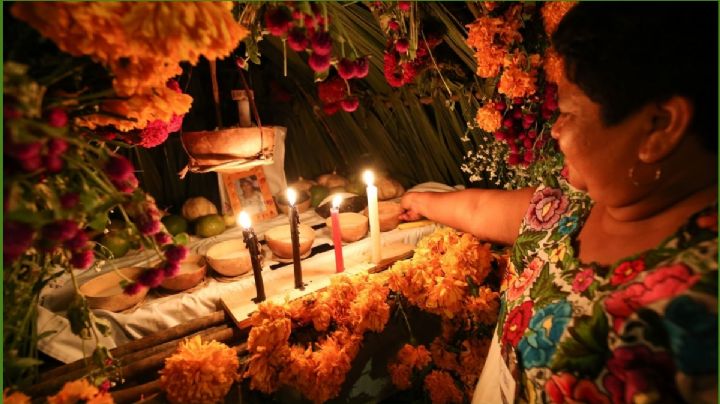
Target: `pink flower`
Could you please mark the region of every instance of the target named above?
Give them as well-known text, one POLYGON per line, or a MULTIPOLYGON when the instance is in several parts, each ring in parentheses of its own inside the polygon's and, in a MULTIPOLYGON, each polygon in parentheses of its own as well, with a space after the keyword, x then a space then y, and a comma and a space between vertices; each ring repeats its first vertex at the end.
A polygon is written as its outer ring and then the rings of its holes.
POLYGON ((133 175, 134 168, 131 162, 122 156, 117 155, 109 158, 105 166, 105 171, 109 178, 114 181, 120 181, 129 179, 133 175))
POLYGON ((278 36, 282 36, 286 34, 292 22, 292 16, 287 7, 276 7, 267 10, 265 14, 265 23, 266 27, 272 35, 278 36))
POLYGON ((137 223, 138 229, 142 234, 147 235, 154 235, 160 231, 162 227, 161 222, 150 217, 146 215, 138 219, 137 223))
POLYGON ((64 163, 61 157, 57 155, 49 154, 43 158, 43 162, 44 166, 48 173, 57 173, 61 171, 64 165, 64 163))
POLYGON ((67 113, 63 110, 59 108, 54 108, 49 111, 47 116, 48 122, 50 126, 57 127, 62 127, 66 126, 68 122, 68 118, 67 113))
POLYGON ((317 53, 313 53, 308 59, 308 63, 312 70, 316 72, 324 72, 329 68, 330 64, 330 54, 322 55, 317 53))
POLYGON ((157 232, 154 237, 156 242, 161 245, 167 244, 171 242, 172 240, 171 236, 166 233, 162 232, 157 232))
POLYGON ((9 263, 14 261, 31 247, 34 235, 34 230, 29 224, 13 221, 5 221, 4 223, 3 254, 4 262, 9 263))
POLYGON ((347 58, 343 58, 338 62, 337 66, 337 70, 340 77, 344 79, 351 79, 355 77, 355 63, 347 58))
POLYGON ((329 103, 338 102, 346 97, 347 88, 343 80, 336 76, 335 76, 317 84, 318 97, 322 103, 329 103))
POLYGON ((113 184, 120 192, 125 193, 131 193, 138 187, 139 183, 137 179, 134 175, 132 175, 126 179, 122 180, 111 180, 113 184))
POLYGON ((295 27, 290 30, 287 41, 288 46, 292 49, 298 52, 305 50, 308 46, 309 42, 304 29, 300 27, 295 27))
POLYGON ((398 9, 404 12, 406 12, 410 11, 410 2, 408 1, 398 1, 398 9))
POLYGON ((675 372, 673 361, 669 354, 663 351, 653 352, 646 346, 640 345, 631 347, 622 347, 613 351, 613 356, 607 363, 608 372, 603 381, 604 386, 611 395, 613 403, 636 403, 636 395, 647 392, 654 392, 670 402, 674 402, 680 398, 675 388, 675 382, 674 378, 675 372))
POLYGON ((184 246, 173 245, 168 247, 165 252, 165 256, 169 262, 179 263, 187 257, 189 250, 184 246))
POLYGON ((64 241, 72 239, 77 233, 79 229, 78 224, 72 220, 60 220, 44 226, 42 232, 44 238, 55 241, 64 241))
POLYGON ((641 272, 645 270, 645 264, 643 259, 636 259, 638 260, 628 261, 624 262, 617 266, 613 272, 610 282, 611 285, 619 285, 625 283, 634 278, 641 272))
POLYGON ((572 290, 576 293, 580 293, 586 290, 592 283, 594 279, 594 270, 591 268, 587 268, 577 274, 573 281, 572 286, 572 290))
POLYGON ((517 346, 527 328, 532 316, 533 302, 530 300, 524 302, 519 306, 514 308, 507 316, 505 323, 503 326, 502 342, 505 344, 509 344, 514 347, 517 346))
POLYGON ((311 47, 313 51, 313 54, 323 55, 321 56, 329 55, 332 49, 332 39, 328 33, 323 31, 317 31, 311 39, 311 47))
POLYGON ((643 281, 630 284, 625 288, 610 294, 604 303, 606 310, 613 318, 613 326, 616 331, 620 331, 626 319, 634 313, 637 309, 660 300, 675 296, 689 288, 700 279, 700 275, 694 273, 690 268, 683 264, 675 264, 665 267, 657 268, 646 276, 643 281))
POLYGON ((327 116, 331 116, 338 112, 338 111, 340 107, 340 103, 338 102, 335 102, 331 103, 323 104, 323 111, 327 116))
POLYGON ((340 101, 340 105, 344 111, 349 112, 351 112, 356 111, 359 105, 359 101, 357 97, 348 97, 340 101))
POLYGON ((94 261, 94 255, 92 250, 85 250, 83 251, 77 251, 73 253, 70 262, 73 267, 80 269, 86 269, 90 267, 94 261))
POLYGON ((562 214, 566 211, 569 204, 567 197, 559 189, 547 188, 535 192, 531 200, 530 205, 526 213, 525 219, 531 229, 536 230, 547 230, 553 227, 559 220, 562 214))
POLYGON ((161 267, 165 277, 172 277, 178 274, 178 273, 180 269, 180 263, 178 262, 172 262, 166 261, 161 267))
POLYGON ((398 31, 400 27, 399 23, 395 20, 391 20, 388 24, 388 28, 393 31, 398 31))
POLYGON ((610 402, 607 396, 601 393, 593 382, 587 379, 578 379, 572 374, 563 372, 552 376, 545 386, 545 391, 552 402, 560 404, 569 403, 609 404, 610 402))
POLYGON ((53 155, 58 156, 63 154, 69 147, 68 142, 63 139, 55 138, 47 141, 47 151, 48 155, 53 155))
POLYGON ((43 144, 41 142, 19 143, 15 143, 10 141, 5 145, 4 152, 10 156, 20 161, 36 157, 39 157, 43 144))
POLYGON ((508 301, 513 301, 521 297, 525 290, 531 287, 539 276, 542 270, 544 262, 539 257, 535 257, 524 271, 508 285, 507 297, 508 301))
POLYGON ((63 209, 71 209, 75 207, 79 202, 79 196, 78 194, 73 192, 68 192, 70 193, 63 194, 60 198, 60 202, 63 209))
POLYGON ((105 379, 98 387, 99 391, 102 393, 107 393, 111 387, 112 386, 110 381, 109 379, 105 379))
POLYGON ((84 249, 87 245, 89 238, 84 231, 78 231, 73 238, 69 239, 70 240, 65 241, 64 246, 68 249, 72 251, 79 251, 84 249))
POLYGON ((184 115, 179 115, 173 114, 173 115, 170 121, 168 122, 167 127, 167 132, 169 133, 173 133, 178 131, 182 128, 183 118, 184 120, 184 115))
POLYGON ((163 270, 159 269, 148 269, 141 274, 138 279, 138 283, 142 285, 147 287, 152 288, 156 287, 160 285, 164 279, 164 274, 163 270))
MULTIPOLYGON (((167 139, 169 131, 167 122, 160 120, 154 120, 145 127, 140 134, 140 140, 138 145, 147 148, 155 147, 163 143, 167 139)), ((180 126, 182 123, 182 116, 180 119, 180 126)), ((173 123, 177 126, 177 122, 173 123)))
POLYGON ((124 287, 124 293, 128 295, 134 295, 138 293, 142 290, 143 286, 138 282, 134 282, 124 287))
POLYGON ((405 38, 401 38, 396 41, 395 46, 396 51, 400 53, 405 53, 408 51, 409 47, 409 41, 405 38))
POLYGON ((362 58, 357 58, 355 61, 355 77, 358 78, 364 78, 368 75, 369 71, 369 62, 367 57, 360 57, 362 58))

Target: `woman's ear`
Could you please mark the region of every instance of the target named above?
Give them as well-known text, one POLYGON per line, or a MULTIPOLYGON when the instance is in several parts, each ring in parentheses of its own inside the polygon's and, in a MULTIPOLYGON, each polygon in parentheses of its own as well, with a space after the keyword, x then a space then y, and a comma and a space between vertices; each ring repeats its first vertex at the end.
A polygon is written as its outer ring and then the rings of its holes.
POLYGON ((643 141, 640 146, 638 157, 640 161, 649 164, 654 163, 668 156, 678 145, 687 133, 694 111, 692 103, 688 98, 680 96, 673 96, 667 100, 657 104, 652 109, 652 127, 651 131, 643 141))

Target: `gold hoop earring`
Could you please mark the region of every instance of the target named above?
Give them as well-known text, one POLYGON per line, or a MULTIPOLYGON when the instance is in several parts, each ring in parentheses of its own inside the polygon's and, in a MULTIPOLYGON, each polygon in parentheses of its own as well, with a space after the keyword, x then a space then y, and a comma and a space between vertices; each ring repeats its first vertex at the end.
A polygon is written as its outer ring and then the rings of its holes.
POLYGON ((660 166, 656 166, 653 171, 651 165, 636 162, 628 171, 628 177, 634 186, 638 187, 643 186, 649 185, 654 183, 660 179, 662 175, 662 169, 660 166))

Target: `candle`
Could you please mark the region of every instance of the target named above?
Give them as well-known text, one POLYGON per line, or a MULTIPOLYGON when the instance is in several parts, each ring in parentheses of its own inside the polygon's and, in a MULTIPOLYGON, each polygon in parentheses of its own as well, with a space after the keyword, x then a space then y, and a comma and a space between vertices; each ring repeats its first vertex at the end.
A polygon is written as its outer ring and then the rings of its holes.
POLYGON ((363 179, 367 185, 366 191, 368 202, 368 207, 371 244, 372 248, 371 251, 372 263, 376 264, 380 262, 381 258, 381 246, 380 235, 379 216, 378 209, 377 188, 374 184, 374 176, 371 170, 366 170, 363 175, 363 179))
POLYGON ((339 217, 339 206, 342 199, 341 195, 335 195, 332 201, 332 208, 330 209, 332 224, 332 235, 335 253, 336 273, 340 273, 344 271, 344 262, 341 237, 341 231, 339 217))
POLYGON ((299 216, 295 204, 297 197, 297 195, 294 189, 288 187, 287 192, 287 199, 289 207, 289 215, 291 239, 292 245, 295 288, 298 289, 304 289, 302 278, 302 272, 299 248, 299 232, 298 228, 299 224, 299 216))
POLYGON ((264 288, 263 278, 262 278, 258 243, 256 234, 255 233, 251 226, 251 220, 248 214, 244 211, 239 214, 237 222, 238 221, 241 225, 243 229, 243 239, 248 249, 251 260, 256 288, 256 292, 257 296, 255 300, 256 303, 260 303, 266 299, 264 288))

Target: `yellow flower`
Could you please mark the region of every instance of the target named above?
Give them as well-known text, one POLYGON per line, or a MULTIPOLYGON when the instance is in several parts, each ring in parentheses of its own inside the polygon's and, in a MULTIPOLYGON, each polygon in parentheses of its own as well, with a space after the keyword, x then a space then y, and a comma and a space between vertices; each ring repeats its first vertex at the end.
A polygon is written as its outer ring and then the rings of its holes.
POLYGON ((565 244, 561 244, 551 251, 549 258, 550 262, 555 263, 562 260, 566 254, 567 248, 565 244))
POLYGON ((19 391, 16 391, 8 395, 9 388, 5 388, 3 394, 2 403, 9 404, 30 404, 31 402, 30 397, 19 391))
POLYGON ((433 404, 460 403, 463 401, 463 394, 456 386, 452 377, 449 373, 442 371, 434 370, 426 376, 424 383, 425 389, 429 392, 431 400, 433 404))
POLYGON ((160 371, 160 384, 170 402, 175 403, 213 403, 223 400, 232 385, 238 378, 239 361, 235 350, 215 341, 204 343, 198 335, 181 343, 176 353, 166 359, 164 369, 160 371))

